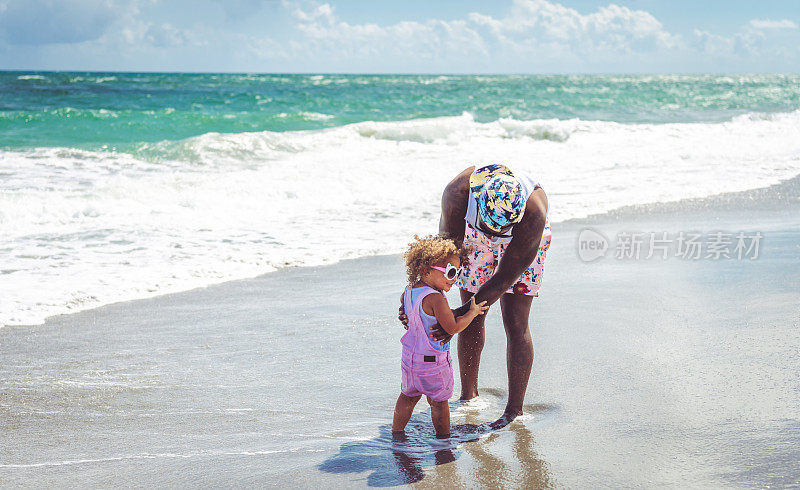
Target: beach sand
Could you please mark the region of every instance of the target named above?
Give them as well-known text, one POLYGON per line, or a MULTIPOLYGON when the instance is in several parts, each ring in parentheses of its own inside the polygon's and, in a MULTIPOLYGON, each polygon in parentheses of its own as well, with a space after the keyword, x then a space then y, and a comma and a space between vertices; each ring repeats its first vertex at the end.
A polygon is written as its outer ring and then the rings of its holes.
MULTIPOLYGON (((531 322, 536 354, 523 417, 495 431, 486 424, 500 417, 506 399, 505 340, 498 305, 490 311, 479 379, 480 398, 465 405, 452 399, 454 439, 435 441, 426 404, 421 401, 404 441, 392 440, 389 428, 399 385, 400 326, 395 317, 405 278, 399 256, 366 257, 328 266, 286 269, 256 278, 150 299, 123 303, 49 319, 44 325, 0 328, 0 486, 86 486, 356 486, 661 487, 800 486, 800 181, 796 178, 772 188, 705 199, 627 209, 554 226, 541 296, 534 300, 531 322), (587 226, 613 240, 621 232, 761 232, 758 259, 616 259, 612 248, 606 257, 587 264, 577 256, 577 238, 587 226)), ((448 294, 452 305, 458 304, 456 290, 448 294)))

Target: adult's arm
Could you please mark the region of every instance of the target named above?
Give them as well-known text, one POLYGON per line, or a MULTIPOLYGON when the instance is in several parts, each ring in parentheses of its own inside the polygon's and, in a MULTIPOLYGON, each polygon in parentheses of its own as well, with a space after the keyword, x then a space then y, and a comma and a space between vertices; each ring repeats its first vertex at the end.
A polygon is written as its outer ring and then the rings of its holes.
MULTIPOLYGON (((475 295, 475 301, 479 303, 485 300, 489 306, 497 301, 535 260, 545 225, 547 208, 547 202, 543 191, 537 189, 526 204, 526 209, 522 220, 514 226, 513 237, 504 252, 500 260, 496 271, 488 281, 481 286, 475 295)), ((469 309, 469 304, 467 303, 453 311, 457 315, 462 314, 469 309)))
MULTIPOLYGON (((522 221, 514 226, 513 236, 501 258, 496 271, 488 281, 482 285, 474 296, 476 303, 486 302, 487 306, 497 301, 535 260, 545 225, 546 207, 546 202, 535 198, 533 204, 529 201, 522 221)), ((431 326, 431 338, 446 344, 453 337, 439 326, 431 326)), ((463 315, 469 310, 470 301, 452 311, 456 317, 463 315)))
POLYGON ((467 203, 469 192, 469 180, 470 176, 474 170, 474 167, 469 167, 456 176, 445 188, 442 195, 441 208, 441 213, 439 225, 439 234, 451 239, 460 247, 463 243, 465 227, 465 218, 467 207, 467 203))

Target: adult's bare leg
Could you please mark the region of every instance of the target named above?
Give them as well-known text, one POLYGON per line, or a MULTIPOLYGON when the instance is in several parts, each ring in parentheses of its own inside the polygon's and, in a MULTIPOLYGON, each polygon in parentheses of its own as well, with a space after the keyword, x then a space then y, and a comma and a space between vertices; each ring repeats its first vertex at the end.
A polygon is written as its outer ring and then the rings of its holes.
MULTIPOLYGON (((457 346, 461 385, 461 400, 468 400, 478 396, 478 377, 480 358, 485 340, 484 326, 486 314, 477 316, 470 325, 458 335, 457 346)), ((462 304, 468 302, 474 293, 461 289, 460 292, 462 304)))
POLYGON ((500 300, 502 316, 507 339, 507 364, 509 396, 504 416, 516 417, 522 414, 522 407, 531 371, 534 354, 533 345, 528 323, 532 300, 532 296, 505 293, 500 300))

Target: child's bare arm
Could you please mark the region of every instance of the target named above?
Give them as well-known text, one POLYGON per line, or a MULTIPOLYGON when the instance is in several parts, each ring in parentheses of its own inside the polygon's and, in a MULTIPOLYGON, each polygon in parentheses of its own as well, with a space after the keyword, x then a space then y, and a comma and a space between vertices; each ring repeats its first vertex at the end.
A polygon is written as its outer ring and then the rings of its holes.
POLYGON ((456 318, 450 308, 445 296, 442 294, 430 294, 424 299, 424 303, 430 301, 434 314, 437 320, 442 327, 448 334, 453 335, 462 331, 470 324, 475 317, 485 312, 489 307, 485 305, 485 301, 479 304, 475 304, 474 299, 471 300, 469 311, 463 315, 456 318))

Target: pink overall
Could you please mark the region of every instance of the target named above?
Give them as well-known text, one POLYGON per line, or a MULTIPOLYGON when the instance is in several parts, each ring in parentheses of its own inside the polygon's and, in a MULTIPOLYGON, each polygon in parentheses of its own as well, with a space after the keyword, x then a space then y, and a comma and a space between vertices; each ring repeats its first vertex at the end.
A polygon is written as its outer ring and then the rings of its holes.
POLYGON ((408 320, 408 330, 402 338, 402 358, 401 367, 402 375, 401 390, 404 395, 411 397, 425 395, 437 402, 447 401, 452 395, 454 382, 452 364, 449 350, 442 351, 434 349, 426 331, 420 314, 423 299, 430 294, 439 292, 431 288, 426 287, 420 294, 416 301, 412 303, 412 296, 410 287, 406 289, 404 299, 404 307, 408 320))

